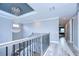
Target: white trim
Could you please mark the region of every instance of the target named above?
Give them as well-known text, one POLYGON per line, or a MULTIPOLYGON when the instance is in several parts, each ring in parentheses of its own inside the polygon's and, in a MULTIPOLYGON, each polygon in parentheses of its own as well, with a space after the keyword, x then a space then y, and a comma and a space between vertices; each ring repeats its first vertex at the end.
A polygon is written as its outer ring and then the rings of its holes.
POLYGON ((49 18, 41 19, 37 19, 40 21, 44 21, 55 20, 59 19, 59 17, 52 17, 54 18, 49 18))
POLYGON ((51 18, 47 18, 35 20, 31 21, 33 20, 26 20, 31 22, 25 22, 25 24, 30 23, 37 22, 35 21, 43 22, 47 21, 58 20, 60 18, 58 17, 55 17, 51 18))
POLYGON ((20 16, 17 17, 19 18, 23 18, 29 16, 36 14, 38 13, 34 11, 31 12, 27 13, 26 13, 20 16))
POLYGON ((18 19, 26 17, 32 15, 36 14, 38 12, 33 11, 28 13, 26 13, 20 16, 16 16, 7 12, 0 10, 0 15, 3 16, 7 17, 9 19, 13 19, 17 18, 18 19))
POLYGON ((73 46, 75 49, 76 50, 79 52, 79 50, 73 43, 73 46))
POLYGON ((46 56, 47 51, 48 51, 50 46, 49 45, 46 51, 43 56, 46 56))
POLYGON ((0 15, 0 19, 2 17, 3 19, 4 17, 6 21, 6 19, 11 20, 6 16, 0 15))
POLYGON ((0 15, 8 17, 9 19, 17 17, 17 16, 11 14, 7 12, 0 10, 0 15))

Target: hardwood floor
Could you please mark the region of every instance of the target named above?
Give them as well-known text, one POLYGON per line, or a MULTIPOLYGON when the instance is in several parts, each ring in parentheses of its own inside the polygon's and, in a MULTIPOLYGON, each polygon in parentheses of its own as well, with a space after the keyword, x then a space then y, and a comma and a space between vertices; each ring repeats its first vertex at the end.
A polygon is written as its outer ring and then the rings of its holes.
POLYGON ((50 44, 50 45, 45 55, 43 56, 68 56, 67 52, 66 54, 65 52, 61 47, 60 48, 58 44, 50 44))
POLYGON ((67 43, 64 39, 63 37, 61 40, 60 38, 59 44, 51 43, 49 47, 44 56, 76 56, 74 54, 69 47, 67 43))
POLYGON ((72 43, 69 43, 68 41, 68 45, 72 51, 75 55, 75 56, 79 56, 79 51, 76 49, 75 48, 72 43))

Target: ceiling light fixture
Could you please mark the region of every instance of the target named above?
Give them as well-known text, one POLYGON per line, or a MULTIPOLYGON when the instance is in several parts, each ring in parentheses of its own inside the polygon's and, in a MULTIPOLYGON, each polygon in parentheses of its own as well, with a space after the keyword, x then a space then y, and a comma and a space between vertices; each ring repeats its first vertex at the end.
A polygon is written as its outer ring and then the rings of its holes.
POLYGON ((20 27, 19 24, 13 24, 13 27, 15 27, 19 28, 20 27))
POLYGON ((21 8, 17 7, 12 7, 11 9, 11 13, 17 15, 15 16, 19 16, 21 13, 21 8))
POLYGON ((13 22, 12 28, 12 32, 15 32, 16 33, 21 31, 21 27, 20 24, 14 23, 13 22))

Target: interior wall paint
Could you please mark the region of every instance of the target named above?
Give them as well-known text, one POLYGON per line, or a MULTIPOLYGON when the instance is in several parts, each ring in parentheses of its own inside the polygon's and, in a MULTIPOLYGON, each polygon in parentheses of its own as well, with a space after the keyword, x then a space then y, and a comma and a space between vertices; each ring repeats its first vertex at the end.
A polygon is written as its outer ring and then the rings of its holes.
POLYGON ((68 42, 72 43, 72 19, 70 19, 65 26, 65 37, 68 42))
POLYGON ((58 41, 59 39, 59 18, 55 18, 57 19, 53 19, 44 21, 38 21, 30 23, 25 24, 26 27, 29 27, 30 31, 34 33, 50 33, 50 41, 58 41))
POLYGON ((77 19, 78 15, 76 14, 73 18, 73 42, 74 46, 78 48, 78 17, 77 19))
POLYGON ((68 42, 70 39, 70 23, 68 21, 67 24, 65 26, 65 38, 68 42))
POLYGON ((70 38, 70 42, 71 44, 73 42, 72 33, 73 35, 72 31, 72 27, 73 29, 72 24, 72 19, 70 19, 69 23, 70 23, 69 27, 70 25, 70 33, 69 31, 70 38))
POLYGON ((79 49, 79 11, 78 13, 78 51, 79 49))
POLYGON ((23 25, 21 23, 20 28, 21 31, 19 32, 12 32, 12 40, 16 40, 24 38, 23 37, 23 25))
MULTIPOLYGON (((11 22, 12 21, 5 19, 7 18, 1 17, 0 18, 0 44, 6 42, 13 40, 12 39, 11 25, 12 27, 11 22)), ((6 50, 4 49, 6 48, 0 48, 0 56, 3 55, 5 55, 6 50)), ((11 51, 10 46, 9 48, 9 54, 11 51)))

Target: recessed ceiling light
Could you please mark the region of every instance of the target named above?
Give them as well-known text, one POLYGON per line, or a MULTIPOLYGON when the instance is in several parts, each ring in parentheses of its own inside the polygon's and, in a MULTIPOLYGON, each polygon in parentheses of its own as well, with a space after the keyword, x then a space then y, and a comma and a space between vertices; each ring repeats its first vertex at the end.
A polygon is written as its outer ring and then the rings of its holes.
POLYGON ((52 9, 55 10, 55 6, 53 6, 52 9))
POLYGON ((55 10, 55 6, 51 7, 49 9, 50 11, 55 10))

